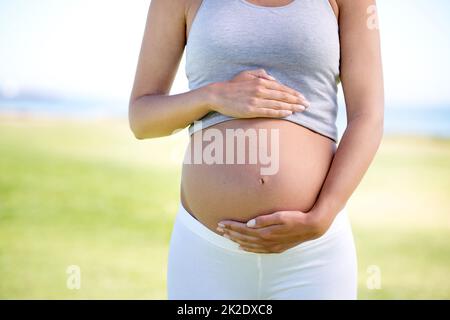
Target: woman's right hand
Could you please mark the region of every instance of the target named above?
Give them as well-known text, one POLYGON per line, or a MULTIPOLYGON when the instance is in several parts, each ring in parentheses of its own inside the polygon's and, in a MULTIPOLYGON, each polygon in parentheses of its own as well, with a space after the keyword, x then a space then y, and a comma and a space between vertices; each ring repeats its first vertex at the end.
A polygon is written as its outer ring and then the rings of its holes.
POLYGON ((266 73, 262 68, 255 70, 248 70, 241 72, 229 81, 213 83, 211 88, 214 95, 213 102, 211 108, 212 110, 231 117, 240 118, 271 117, 274 118, 286 117, 294 112, 302 112, 310 105, 301 93, 280 83, 274 78, 266 73))

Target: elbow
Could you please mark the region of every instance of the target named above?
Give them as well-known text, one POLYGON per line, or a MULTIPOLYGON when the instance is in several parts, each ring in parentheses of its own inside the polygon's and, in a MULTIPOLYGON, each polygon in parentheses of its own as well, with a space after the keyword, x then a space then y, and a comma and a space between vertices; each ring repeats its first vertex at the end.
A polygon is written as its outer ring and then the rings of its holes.
POLYGON ((371 117, 370 125, 373 131, 379 142, 381 142, 382 139, 384 134, 384 112, 380 111, 371 117))
POLYGON ((139 104, 138 98, 134 100, 130 100, 128 108, 128 113, 129 127, 133 134, 136 139, 141 140, 153 138, 161 136, 156 130, 154 123, 152 120, 154 118, 148 112, 144 113, 142 108, 139 104))
POLYGON ((145 139, 146 137, 142 126, 136 113, 136 108, 133 102, 130 102, 129 107, 128 119, 129 121, 129 127, 133 134, 136 139, 141 140, 145 139))
POLYGON ((141 140, 146 139, 146 138, 142 131, 137 128, 135 127, 137 126, 130 125, 131 130, 134 136, 137 140, 141 140))
POLYGON ((140 126, 138 122, 130 115, 129 118, 129 127, 131 131, 136 139, 141 140, 145 138, 143 134, 143 131, 140 126))
POLYGON ((380 144, 384 134, 384 116, 381 112, 376 114, 367 116, 366 120, 366 125, 368 129, 371 133, 371 135, 378 145, 379 144, 380 144))
POLYGON ((134 136, 137 140, 142 140, 147 139, 152 137, 144 130, 144 129, 142 125, 138 120, 133 118, 133 116, 129 116, 129 126, 134 136))
POLYGON ((357 127, 358 126, 365 127, 368 132, 370 132, 370 136, 379 143, 380 143, 383 137, 384 133, 384 113, 383 109, 382 109, 375 112, 371 112, 356 114, 349 118, 347 125, 351 125, 353 123, 358 123, 357 127))
POLYGON ((129 126, 134 136, 137 140, 140 140, 156 138, 162 137, 169 136, 171 133, 164 131, 156 131, 155 129, 151 130, 149 128, 149 124, 143 125, 140 121, 134 120, 130 117, 129 126))
POLYGON ((370 124, 369 128, 370 136, 371 137, 375 152, 378 150, 382 142, 384 134, 384 117, 380 116, 382 117, 374 117, 374 118, 370 124))
POLYGON ((161 115, 156 112, 151 107, 140 104, 138 100, 130 100, 128 112, 129 127, 131 130, 135 138, 139 140, 163 137, 168 136, 176 132, 169 126, 165 125, 165 122, 161 115))
POLYGON ((130 107, 129 118, 129 127, 132 132, 134 136, 137 140, 141 140, 154 138, 163 137, 168 135, 171 133, 162 132, 156 128, 158 127, 154 125, 147 119, 144 123, 139 115, 134 112, 130 107))

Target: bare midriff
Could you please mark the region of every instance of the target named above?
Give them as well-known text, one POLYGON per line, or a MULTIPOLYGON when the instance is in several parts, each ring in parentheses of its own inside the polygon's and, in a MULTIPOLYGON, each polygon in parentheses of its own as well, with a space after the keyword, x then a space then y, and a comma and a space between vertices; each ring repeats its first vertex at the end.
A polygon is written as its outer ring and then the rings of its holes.
POLYGON ((182 170, 181 189, 181 202, 185 209, 196 219, 215 233, 219 221, 229 219, 245 222, 259 215, 267 214, 282 210, 299 210, 305 212, 309 211, 315 203, 327 174, 336 149, 336 143, 327 137, 287 120, 270 118, 256 118, 252 119, 235 119, 222 122, 198 131, 191 135, 182 170), (246 139, 245 146, 239 145, 237 135, 226 134, 236 132, 237 128, 246 133, 255 132, 257 143, 250 144, 250 138, 246 139), (238 154, 244 152, 245 159, 238 164, 238 154), (222 138, 222 144, 217 144, 217 139, 212 139, 219 134, 222 138), (212 142, 216 147, 216 152, 211 152, 212 142), (203 152, 198 162, 199 149, 203 152), (214 161, 206 155, 215 155, 214 161), (234 149, 234 158, 229 152, 234 149), (257 149, 255 162, 255 148, 255 144, 257 149))

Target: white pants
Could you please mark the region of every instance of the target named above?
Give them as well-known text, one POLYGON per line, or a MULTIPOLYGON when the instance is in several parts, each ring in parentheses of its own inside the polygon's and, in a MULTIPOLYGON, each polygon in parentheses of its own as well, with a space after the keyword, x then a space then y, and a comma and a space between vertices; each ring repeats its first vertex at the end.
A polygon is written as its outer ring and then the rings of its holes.
POLYGON ((302 243, 281 253, 255 253, 239 250, 238 244, 211 231, 186 211, 180 203, 170 241, 167 278, 168 299, 201 299, 205 300, 232 299, 357 299, 357 264, 355 247, 350 222, 345 208, 339 213, 326 233, 320 238, 302 243))

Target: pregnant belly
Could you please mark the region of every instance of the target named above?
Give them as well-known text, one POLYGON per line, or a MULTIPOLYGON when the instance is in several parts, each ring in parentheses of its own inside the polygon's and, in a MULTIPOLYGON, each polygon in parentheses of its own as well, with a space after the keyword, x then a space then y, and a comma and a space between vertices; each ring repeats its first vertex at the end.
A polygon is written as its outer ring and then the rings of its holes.
POLYGON ((259 215, 272 213, 281 210, 300 210, 306 212, 313 206, 328 172, 336 147, 334 141, 297 124, 282 119, 264 118, 236 119, 223 122, 194 133, 186 150, 182 171, 181 188, 181 202, 189 213, 212 231, 216 232, 217 222, 228 219, 245 222, 259 215))

